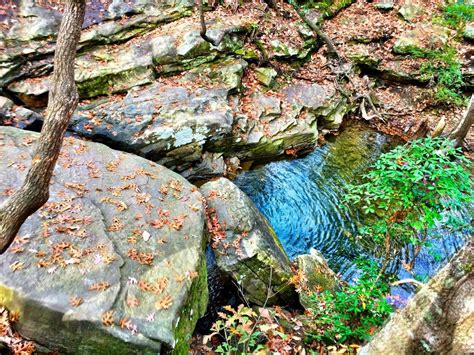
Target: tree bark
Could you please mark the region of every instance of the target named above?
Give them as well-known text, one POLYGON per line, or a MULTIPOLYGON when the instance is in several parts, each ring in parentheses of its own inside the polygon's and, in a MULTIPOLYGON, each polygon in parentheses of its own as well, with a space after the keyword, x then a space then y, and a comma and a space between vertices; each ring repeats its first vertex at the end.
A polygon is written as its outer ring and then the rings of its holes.
POLYGON ((449 137, 453 140, 456 147, 462 147, 465 138, 470 128, 474 123, 474 95, 472 95, 467 108, 463 117, 463 118, 456 128, 450 133, 449 137))
POLYGON ((211 38, 207 35, 207 29, 204 15, 204 11, 203 7, 202 0, 197 0, 197 4, 199 12, 201 29, 200 32, 200 36, 207 42, 208 42, 217 47, 220 43, 211 38))
POLYGON ((28 217, 39 209, 49 199, 49 185, 61 148, 64 135, 71 117, 78 103, 78 95, 74 79, 74 63, 77 45, 79 40, 86 7, 86 0, 66 0, 65 9, 58 35, 54 59, 54 69, 47 110, 46 118, 33 157, 31 165, 25 180, 20 188, 13 193, 5 202, 0 205, 0 254, 3 254, 14 239, 21 226, 28 217))
POLYGON ((331 58, 336 58, 334 59, 340 60, 341 58, 331 38, 317 25, 314 22, 310 21, 302 9, 293 1, 289 2, 293 7, 302 20, 306 23, 315 34, 320 37, 322 41, 326 44, 327 48, 327 56, 331 58))

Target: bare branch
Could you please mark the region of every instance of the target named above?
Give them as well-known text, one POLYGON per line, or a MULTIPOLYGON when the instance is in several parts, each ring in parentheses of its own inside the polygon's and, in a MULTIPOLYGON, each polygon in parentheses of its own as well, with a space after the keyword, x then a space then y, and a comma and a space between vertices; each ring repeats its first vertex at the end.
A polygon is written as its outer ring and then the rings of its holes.
POLYGON ((219 41, 215 40, 211 38, 207 35, 207 29, 205 20, 203 7, 202 0, 196 0, 199 12, 201 28, 200 33, 201 37, 207 42, 208 42, 217 47, 219 45, 219 41))

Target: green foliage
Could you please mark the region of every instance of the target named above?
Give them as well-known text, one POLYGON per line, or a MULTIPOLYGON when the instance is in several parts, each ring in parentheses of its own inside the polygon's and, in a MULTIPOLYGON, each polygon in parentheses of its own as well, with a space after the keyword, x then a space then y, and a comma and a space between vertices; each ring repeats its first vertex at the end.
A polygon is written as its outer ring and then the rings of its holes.
POLYGON ((220 319, 215 322, 211 329, 214 332, 204 337, 204 343, 209 342, 213 336, 218 336, 222 337, 222 342, 215 349, 216 353, 231 354, 245 354, 254 353, 264 349, 269 350, 267 345, 270 339, 274 342, 286 344, 287 341, 291 340, 288 335, 283 332, 283 330, 277 322, 268 309, 260 308, 258 314, 250 308, 240 304, 236 310, 229 306, 224 307, 227 313, 219 313, 220 319))
POLYGON ((463 79, 461 69, 461 64, 457 57, 456 49, 448 47, 437 50, 427 50, 416 48, 410 49, 410 54, 416 58, 424 58, 429 59, 420 65, 420 73, 422 77, 434 83, 435 88, 435 101, 442 103, 452 103, 459 106, 464 104, 465 100, 462 95, 463 79))
POLYGON ((236 311, 230 306, 225 308, 228 313, 220 313, 219 315, 221 319, 217 320, 213 325, 211 329, 214 332, 204 338, 204 342, 208 342, 214 335, 220 335, 224 338, 220 345, 216 349, 216 353, 231 354, 238 352, 241 353, 249 353, 259 349, 258 340, 260 333, 254 330, 256 315, 254 311, 250 308, 239 305, 236 311))
POLYGON ((446 229, 457 230, 469 227, 458 213, 473 201, 473 195, 469 172, 462 165, 469 165, 469 160, 463 156, 460 150, 454 148, 451 141, 446 139, 429 137, 415 140, 380 156, 370 172, 364 176, 364 183, 356 186, 352 185, 346 198, 361 209, 368 218, 367 224, 361 229, 362 237, 375 241, 375 251, 386 259, 407 246, 411 247, 413 252, 408 260, 412 266, 421 248, 437 236, 430 232, 438 222, 446 229))
POLYGON ((346 285, 341 290, 333 292, 327 291, 318 294, 314 293, 310 298, 310 329, 306 331, 307 343, 316 340, 327 345, 341 345, 345 343, 359 343, 367 340, 376 329, 380 326, 393 310, 386 300, 386 296, 389 292, 389 286, 379 276, 378 267, 374 261, 360 260, 356 263, 361 271, 361 278, 353 285, 346 285))
POLYGON ((435 21, 443 25, 448 26, 454 29, 458 30, 462 29, 466 22, 473 21, 474 19, 474 6, 471 4, 465 3, 465 1, 458 1, 457 3, 451 4, 446 5, 443 9, 443 14, 442 18, 435 19, 437 20, 435 21))

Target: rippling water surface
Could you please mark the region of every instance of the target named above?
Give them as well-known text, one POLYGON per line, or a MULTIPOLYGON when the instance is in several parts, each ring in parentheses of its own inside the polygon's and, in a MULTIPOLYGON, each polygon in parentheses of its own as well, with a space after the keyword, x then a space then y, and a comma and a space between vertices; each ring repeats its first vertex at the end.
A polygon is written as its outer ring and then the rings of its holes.
MULTIPOLYGON (((254 202, 259 209, 268 219, 282 243, 290 258, 307 253, 312 246, 321 251, 333 269, 342 274, 346 280, 351 280, 356 272, 353 261, 364 252, 360 247, 354 244, 348 236, 357 232, 357 217, 351 210, 344 207, 343 199, 346 183, 356 183, 380 154, 394 144, 386 136, 359 125, 349 126, 335 139, 303 158, 291 160, 274 162, 239 175, 235 182, 254 202)), ((461 245, 461 240, 455 236, 450 237, 439 242, 435 247, 440 253, 436 258, 426 251, 421 253, 416 263, 415 272, 421 275, 432 275, 439 265, 461 245)), ((396 268, 400 277, 411 277, 400 268, 396 268)))

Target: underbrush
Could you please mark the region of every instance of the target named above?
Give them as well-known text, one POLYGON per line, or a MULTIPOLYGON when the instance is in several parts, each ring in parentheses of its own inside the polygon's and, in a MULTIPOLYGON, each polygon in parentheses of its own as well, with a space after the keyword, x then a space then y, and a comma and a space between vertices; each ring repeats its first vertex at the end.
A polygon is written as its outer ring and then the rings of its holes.
POLYGON ((462 92, 462 88, 464 84, 461 69, 461 64, 457 56, 456 50, 450 46, 437 50, 425 50, 414 48, 410 50, 410 55, 415 58, 428 59, 420 65, 420 73, 422 78, 429 81, 434 90, 434 98, 437 103, 443 103, 454 104, 460 106, 464 105, 466 100, 462 92))
POLYGON ((389 286, 380 275, 378 267, 375 262, 367 261, 359 261, 358 266, 361 272, 360 278, 352 285, 345 284, 335 291, 313 292, 309 298, 309 304, 304 314, 291 314, 278 307, 253 309, 247 306, 241 305, 236 309, 228 306, 224 308, 225 312, 219 314, 220 319, 215 322, 212 327, 212 333, 204 338, 204 343, 210 343, 213 337, 219 338, 219 343, 215 348, 215 352, 224 354, 271 353, 298 353, 304 350, 311 354, 336 350, 340 353, 354 354, 357 348, 373 334, 384 322, 393 310, 386 298, 389 292, 389 286))
POLYGON ((458 1, 453 4, 447 4, 442 10, 442 16, 434 19, 435 22, 442 25, 450 27, 455 30, 461 31, 465 24, 470 21, 474 21, 474 5, 467 3, 471 1, 469 0, 465 1, 458 1))

